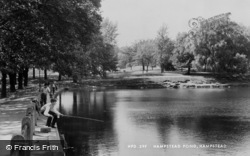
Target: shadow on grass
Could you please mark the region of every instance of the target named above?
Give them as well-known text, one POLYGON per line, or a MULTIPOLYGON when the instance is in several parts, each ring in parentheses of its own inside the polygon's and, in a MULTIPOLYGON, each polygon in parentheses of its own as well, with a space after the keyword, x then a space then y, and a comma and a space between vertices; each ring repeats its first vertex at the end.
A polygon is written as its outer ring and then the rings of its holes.
POLYGON ((161 88, 165 88, 162 84, 152 81, 148 78, 135 78, 131 79, 118 79, 100 80, 96 81, 94 80, 90 80, 82 82, 81 84, 91 86, 100 86, 109 88, 126 89, 140 89, 161 88))

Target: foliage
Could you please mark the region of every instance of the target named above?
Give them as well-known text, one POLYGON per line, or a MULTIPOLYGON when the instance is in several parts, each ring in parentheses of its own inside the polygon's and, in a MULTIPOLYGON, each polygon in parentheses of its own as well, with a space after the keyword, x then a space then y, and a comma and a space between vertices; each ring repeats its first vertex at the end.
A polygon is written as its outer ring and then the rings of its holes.
POLYGON ((105 19, 101 25, 99 32, 94 35, 90 44, 84 48, 83 48, 79 45, 75 46, 79 48, 75 48, 74 52, 76 57, 75 58, 74 64, 72 66, 73 75, 75 79, 78 79, 78 77, 84 78, 85 77, 100 76, 104 78, 106 77, 106 72, 109 71, 116 71, 118 60, 116 43, 117 31, 117 26, 107 19, 105 19))
POLYGON ((2 6, 2 10, 4 14, 1 18, 2 23, 1 30, 1 35, 3 39, 2 46, 4 53, 14 57, 14 64, 19 65, 23 63, 27 65, 32 64, 42 67, 47 67, 48 62, 54 63, 58 59, 64 54, 68 53, 68 49, 80 41, 81 46, 87 46, 92 40, 92 36, 99 31, 101 18, 97 9, 90 1, 84 0, 76 0, 66 1, 52 0, 48 1, 40 0, 33 0, 17 1, 11 0, 5 2, 2 6))
POLYGON ((79 62, 78 58, 79 46, 82 52, 87 50, 87 46, 91 44, 93 40, 93 36, 100 32, 101 18, 99 10, 100 4, 100 0, 66 0, 64 1, 56 0, 3 0, 0 3, 0 8, 1 12, 0 19, 0 69, 2 73, 17 72, 22 73, 25 68, 33 66, 45 69, 52 68, 60 73, 71 75, 73 67, 79 62))
POLYGON ((107 17, 106 19, 104 19, 101 25, 101 32, 104 40, 104 44, 105 43, 112 45, 116 45, 116 37, 118 36, 117 29, 118 31, 117 26, 117 24, 112 23, 107 17))
POLYGON ((135 47, 131 46, 129 46, 121 48, 119 52, 120 52, 118 57, 119 59, 119 64, 120 68, 123 68, 127 66, 131 68, 132 70, 132 68, 135 63, 135 59, 136 51, 135 47))
POLYGON ((197 63, 205 70, 209 69, 214 72, 225 73, 239 73, 246 72, 246 68, 242 66, 244 64, 248 66, 244 63, 240 65, 237 63, 239 59, 247 60, 246 56, 250 56, 250 44, 249 39, 244 32, 244 28, 236 23, 229 20, 222 20, 217 22, 205 24, 201 26, 200 30, 198 31, 194 40, 196 41, 196 55, 197 63), (239 70, 240 66, 242 70, 240 68, 239 70))
POLYGON ((148 71, 148 66, 151 65, 155 64, 156 59, 157 47, 154 40, 143 40, 139 42, 136 45, 136 53, 135 57, 138 63, 142 65, 143 66, 143 70, 144 70, 144 66, 146 66, 147 67, 147 71, 148 71))
POLYGON ((157 38, 156 40, 158 49, 157 54, 157 58, 158 64, 159 64, 161 68, 161 72, 164 72, 164 68, 166 70, 173 70, 172 60, 171 62, 170 58, 171 58, 174 47, 174 44, 168 36, 168 32, 167 31, 168 29, 166 25, 164 25, 159 29, 158 33, 157 38))
POLYGON ((102 41, 103 42, 100 46, 102 50, 102 51, 99 56, 102 56, 100 57, 101 61, 101 75, 104 77, 106 77, 106 71, 115 71, 117 70, 118 58, 118 52, 119 48, 116 45, 116 37, 118 36, 117 29, 117 24, 115 24, 108 19, 104 19, 104 20, 101 25, 101 29, 102 41))
POLYGON ((192 66, 192 63, 194 59, 195 47, 195 45, 192 39, 190 39, 187 33, 180 33, 182 34, 178 34, 176 41, 175 47, 175 51, 176 63, 180 63, 180 66, 188 68, 188 70, 187 74, 190 74, 190 70, 192 66))

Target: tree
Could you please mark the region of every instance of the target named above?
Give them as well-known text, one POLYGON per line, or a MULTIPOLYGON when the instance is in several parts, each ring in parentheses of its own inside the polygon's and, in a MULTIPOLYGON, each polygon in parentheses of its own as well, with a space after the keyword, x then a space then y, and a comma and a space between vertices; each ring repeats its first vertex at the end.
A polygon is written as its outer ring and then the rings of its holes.
POLYGON ((132 71, 132 68, 135 62, 135 58, 136 52, 135 47, 131 46, 127 47, 129 46, 121 48, 120 52, 118 58, 119 56, 119 61, 120 61, 119 63, 120 67, 125 67, 127 66, 131 68, 132 71))
MULTIPOLYGON (((4 0, 0 2, 1 13, 0 18, 0 33, 1 37, 0 42, 0 65, 1 63, 0 69, 3 75, 2 80, 2 92, 6 91, 6 75, 10 73, 18 73, 19 83, 19 88, 21 89, 23 85, 23 76, 24 78, 24 85, 27 85, 28 80, 27 78, 28 68, 35 66, 39 68, 48 69, 57 63, 57 60, 64 59, 60 62, 64 62, 65 57, 64 56, 71 52, 67 50, 79 43, 84 50, 91 43, 94 35, 99 32, 101 19, 99 12, 100 0, 65 0, 67 1, 53 0, 48 1, 40 0, 4 0)), ((3 92, 2 97, 6 96, 3 92)), ((12 86, 14 81, 11 80, 12 86)))
MULTIPOLYGON (((17 71, 19 73, 19 88, 22 89, 22 82, 20 82, 22 80, 22 76, 26 58, 30 51, 28 51, 27 47, 26 42, 33 39, 31 32, 30 25, 32 25, 35 20, 35 14, 31 10, 30 1, 17 1, 12 0, 8 1, 0 1, 1 13, 0 24, 1 44, 0 42, 1 48, 1 52, 4 57, 0 57, 1 67, 1 71, 3 75, 9 74, 10 78, 10 90, 15 92, 16 75, 17 71)), ((2 90, 6 90, 6 85, 3 84, 2 90)), ((5 82, 7 80, 2 80, 5 82)), ((5 76, 2 78, 6 78, 5 76)))
POLYGON ((236 23, 231 21, 228 19, 224 19, 220 20, 202 24, 194 39, 196 43, 196 52, 198 63, 205 71, 209 68, 215 73, 242 73, 246 72, 245 67, 242 65, 248 66, 244 63, 246 59, 247 61, 247 56, 250 56, 250 44, 249 39, 245 32, 244 28, 236 23), (237 60, 243 60, 242 64, 237 60), (238 68, 243 68, 241 69, 238 68))
POLYGON ((181 64, 181 67, 185 67, 188 68, 187 74, 188 74, 189 76, 192 65, 192 63, 194 59, 195 47, 194 41, 190 38, 189 37, 187 33, 180 33, 182 34, 178 34, 177 37, 175 47, 175 51, 176 55, 175 55, 177 59, 177 62, 181 64))
POLYGON ((164 71, 164 68, 168 68, 170 67, 167 67, 172 65, 172 63, 170 59, 171 58, 174 47, 174 43, 172 42, 168 36, 168 32, 167 31, 168 29, 166 25, 164 25, 159 29, 158 33, 157 38, 156 40, 158 49, 157 54, 157 58, 159 66, 160 64, 161 69, 161 73, 165 72, 164 71))
POLYGON ((147 72, 148 70, 149 65, 154 63, 156 59, 157 47, 154 40, 144 40, 139 42, 136 45, 136 56, 135 56, 138 63, 142 65, 143 69, 143 71, 145 70, 145 66, 147 67, 146 70, 147 72))
POLYGON ((100 56, 101 62, 101 72, 102 77, 106 78, 106 71, 115 71, 117 70, 118 58, 118 49, 116 45, 116 37, 118 36, 117 29, 117 24, 115 24, 108 19, 104 19, 104 20, 101 25, 101 31, 102 41, 103 43, 99 45, 102 50, 102 51, 99 56, 100 56))
POLYGON ((117 26, 117 24, 115 24, 107 18, 106 19, 105 18, 101 24, 101 31, 103 38, 103 42, 107 44, 114 45, 116 45, 116 37, 118 36, 117 29, 118 31, 117 26))
MULTIPOLYGON (((101 17, 98 11, 100 0, 92 1, 80 0, 75 0, 73 1, 57 1, 54 3, 52 2, 43 7, 41 7, 43 15, 42 17, 46 19, 47 21, 46 25, 48 30, 51 34, 53 40, 50 45, 51 49, 50 57, 48 61, 51 60, 53 65, 60 66, 67 66, 72 67, 70 72, 69 68, 66 68, 67 70, 60 68, 52 68, 55 69, 59 69, 58 71, 60 75, 65 74, 68 72, 67 75, 70 75, 74 72, 76 63, 79 63, 80 58, 78 58, 79 52, 83 52, 87 50, 87 46, 91 44, 95 34, 99 33, 101 21, 101 17), (60 65, 57 63, 67 63, 64 65, 60 65), (68 62, 72 62, 69 66, 68 62), (53 15, 53 18, 49 17, 53 15), (49 5, 49 7, 46 6, 49 5)), ((78 67, 81 68, 82 66, 78 67)))
POLYGON ((104 42, 103 36, 99 35, 97 35, 94 40, 92 44, 89 47, 87 54, 89 57, 89 67, 91 71, 92 75, 99 75, 104 78, 106 77, 106 72, 109 71, 116 71, 117 65, 117 50, 116 46, 109 44, 104 42))

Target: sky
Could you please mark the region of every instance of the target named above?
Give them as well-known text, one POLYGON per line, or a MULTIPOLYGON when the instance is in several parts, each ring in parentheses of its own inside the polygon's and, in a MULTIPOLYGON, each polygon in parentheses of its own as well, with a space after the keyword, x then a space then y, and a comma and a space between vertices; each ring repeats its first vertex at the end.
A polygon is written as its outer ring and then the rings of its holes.
POLYGON ((164 24, 168 26, 168 32, 170 38, 175 39, 178 32, 188 32, 190 29, 188 25, 188 21, 193 18, 202 17, 206 19, 221 14, 231 12, 230 18, 231 20, 246 26, 250 26, 250 0, 102 0, 101 14, 105 18, 107 18, 118 25, 118 32, 117 43, 119 47, 125 46, 129 46, 135 42, 140 40, 147 39, 153 39, 157 37, 157 32, 164 24))

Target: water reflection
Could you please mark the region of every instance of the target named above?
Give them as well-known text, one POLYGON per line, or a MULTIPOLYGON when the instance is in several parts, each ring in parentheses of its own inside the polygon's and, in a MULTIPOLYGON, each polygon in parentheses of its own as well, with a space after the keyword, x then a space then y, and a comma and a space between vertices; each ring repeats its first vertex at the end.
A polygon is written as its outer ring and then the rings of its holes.
POLYGON ((59 128, 64 135, 69 145, 75 149, 67 151, 69 156, 74 155, 78 156, 83 155, 103 155, 106 153, 112 153, 112 151, 115 151, 116 140, 114 135, 112 118, 108 112, 110 108, 106 108, 106 97, 105 92, 90 92, 87 90, 75 90, 73 91, 69 91, 62 93, 58 98, 62 100, 59 104, 60 111, 64 114, 81 117, 85 117, 107 121, 104 123, 98 123, 90 121, 83 120, 79 118, 67 119, 63 121, 66 123, 59 123, 59 128))
POLYGON ((60 102, 59 107, 62 113, 75 116, 88 117, 104 120, 104 124, 88 121, 84 121, 80 119, 69 120, 64 124, 60 125, 61 132, 65 134, 65 138, 74 149, 69 155, 145 155, 147 156, 154 155, 243 155, 250 154, 250 150, 247 148, 250 144, 250 109, 248 105, 250 99, 249 88, 240 88, 227 90, 217 89, 199 89, 195 90, 190 89, 168 90, 164 89, 150 90, 126 90, 98 91, 78 90, 63 92, 59 97, 60 102), (226 145, 226 148, 191 148, 193 144, 197 146, 202 145, 215 144, 226 145), (155 145, 180 145, 182 148, 154 148, 155 145), (129 145, 137 145, 136 149, 133 148, 129 145), (141 145, 147 146, 143 148, 137 148, 141 145))

